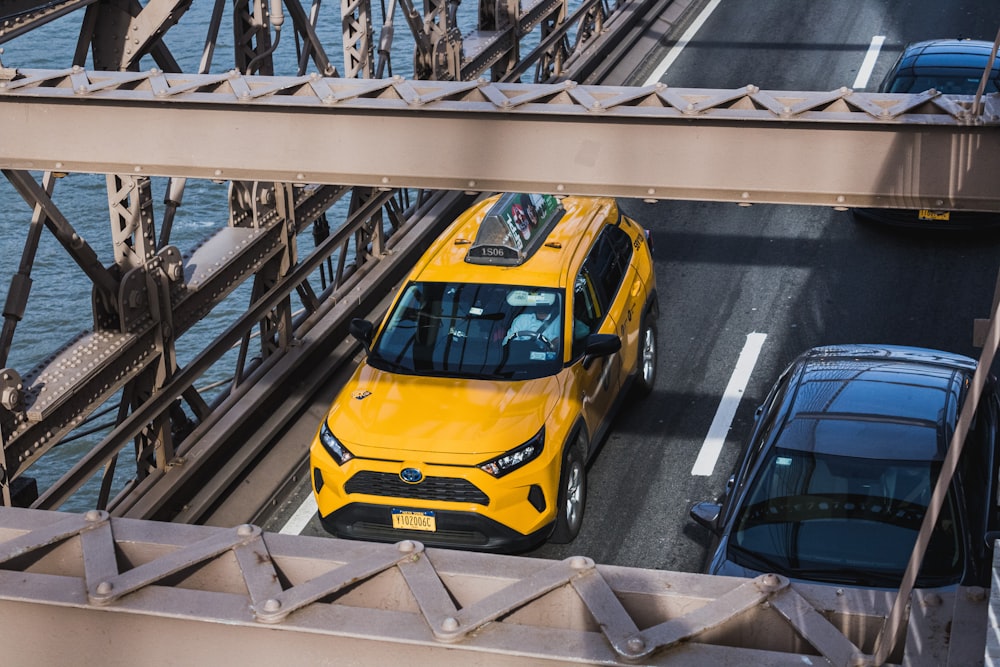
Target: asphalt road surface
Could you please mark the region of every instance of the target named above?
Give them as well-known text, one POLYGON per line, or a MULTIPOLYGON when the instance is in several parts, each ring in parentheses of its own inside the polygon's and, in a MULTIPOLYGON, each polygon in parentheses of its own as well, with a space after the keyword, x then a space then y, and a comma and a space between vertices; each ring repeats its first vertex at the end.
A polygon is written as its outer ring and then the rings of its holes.
MULTIPOLYGON (((799 352, 816 345, 852 342, 890 343, 938 348, 979 357, 972 338, 973 319, 989 317, 1000 256, 1000 237, 885 229, 856 223, 850 213, 823 208, 761 205, 745 208, 729 203, 628 201, 621 206, 652 232, 660 298, 658 385, 651 397, 626 406, 589 473, 589 498, 581 534, 572 545, 545 545, 529 554, 554 559, 582 553, 601 563, 682 571, 702 571, 710 535, 687 518, 690 504, 720 494, 752 425, 755 410, 780 372, 799 352), (709 474, 691 474, 747 343, 759 345, 759 353, 748 376, 718 457, 709 474)), ((698 29, 659 79, 674 87, 739 87, 750 84, 774 90, 874 89, 908 41, 960 35, 992 41, 1000 21, 1000 8, 987 2, 798 2, 794 0, 725 0, 705 4, 681 29, 698 29), (881 46, 864 64, 874 41, 881 46)), ((640 73, 648 78, 673 46, 668 42, 640 73)), ((760 169, 768 169, 769 156, 760 155, 760 169)))
MULTIPOLYGON (((973 319, 989 317, 1000 256, 1000 235, 940 233, 880 228, 856 223, 850 212, 807 207, 676 201, 658 202, 622 201, 623 209, 652 231, 660 302, 658 380, 652 396, 626 404, 588 473, 589 492, 582 532, 571 545, 544 545, 525 555, 546 558, 586 555, 603 564, 693 572, 704 569, 710 535, 687 518, 691 503, 714 498, 721 492, 752 424, 754 412, 781 371, 799 352, 816 345, 840 343, 886 343, 932 347, 979 357, 972 337, 973 319)), ((728 88, 752 84, 772 90, 874 89, 907 42, 940 37, 962 36, 992 40, 1000 23, 1000 6, 982 0, 943 3, 894 1, 705 0, 650 53, 631 55, 632 84, 661 80, 674 87, 728 88)), ((314 516, 303 532, 324 535, 314 516)), ((767 169, 772 156, 760 155, 760 169, 767 169)))

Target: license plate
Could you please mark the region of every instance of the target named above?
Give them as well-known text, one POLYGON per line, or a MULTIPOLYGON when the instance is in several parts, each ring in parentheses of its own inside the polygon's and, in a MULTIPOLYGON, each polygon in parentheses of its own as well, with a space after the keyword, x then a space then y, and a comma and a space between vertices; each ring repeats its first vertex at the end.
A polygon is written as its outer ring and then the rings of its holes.
POLYGON ((401 529, 425 531, 431 532, 436 531, 436 523, 435 516, 433 511, 416 511, 392 509, 391 513, 392 517, 392 524, 394 529, 401 529))
POLYGON ((935 221, 950 221, 950 212, 946 211, 937 211, 922 209, 918 213, 918 217, 920 220, 935 221))

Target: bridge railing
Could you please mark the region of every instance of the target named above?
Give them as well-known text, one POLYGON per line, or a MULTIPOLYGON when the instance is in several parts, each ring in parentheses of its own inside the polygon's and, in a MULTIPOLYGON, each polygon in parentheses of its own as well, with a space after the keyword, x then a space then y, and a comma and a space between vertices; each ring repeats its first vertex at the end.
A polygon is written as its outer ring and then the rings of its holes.
MULTIPOLYGON (((136 663, 206 664, 220 660, 264 665, 291 659, 311 664, 332 660, 366 664, 558 664, 575 663, 627 664, 872 665, 871 651, 895 592, 793 583, 775 574, 745 579, 606 566, 579 555, 559 561, 425 548, 416 541, 383 544, 265 533, 251 525, 222 528, 112 518, 96 510, 82 515, 0 507, 0 636, 8 656, 25 656, 24 664, 123 664, 136 663)), ((985 589, 960 587, 949 591, 913 591, 906 633, 885 664, 932 665, 976 664, 997 649, 995 620, 987 633, 988 607, 998 605, 985 589)))

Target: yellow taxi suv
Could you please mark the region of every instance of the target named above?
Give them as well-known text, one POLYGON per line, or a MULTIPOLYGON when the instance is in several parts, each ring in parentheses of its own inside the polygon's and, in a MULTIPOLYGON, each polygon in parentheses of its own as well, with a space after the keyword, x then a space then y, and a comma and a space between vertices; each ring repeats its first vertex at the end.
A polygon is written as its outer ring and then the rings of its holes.
POLYGON ((380 325, 356 318, 349 329, 368 351, 320 425, 310 449, 313 490, 324 529, 339 537, 382 541, 417 540, 428 545, 511 553, 529 550, 544 541, 570 542, 580 531, 586 500, 586 466, 596 453, 624 397, 650 394, 656 377, 657 301, 649 238, 644 229, 620 211, 614 199, 511 193, 485 199, 462 214, 422 257, 401 288, 380 325))

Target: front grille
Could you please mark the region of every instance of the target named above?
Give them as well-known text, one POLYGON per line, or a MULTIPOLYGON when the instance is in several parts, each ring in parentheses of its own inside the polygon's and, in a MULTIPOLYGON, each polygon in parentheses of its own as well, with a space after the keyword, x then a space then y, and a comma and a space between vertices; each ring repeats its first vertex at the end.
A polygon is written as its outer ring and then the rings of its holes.
POLYGON ((352 476, 345 485, 345 492, 349 494, 360 494, 424 500, 470 503, 489 505, 489 497, 474 485, 466 480, 458 478, 440 477, 429 477, 417 484, 407 484, 395 474, 370 471, 363 471, 352 476))

